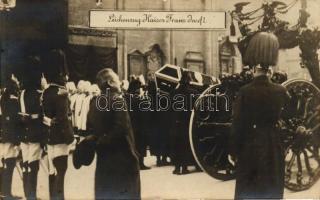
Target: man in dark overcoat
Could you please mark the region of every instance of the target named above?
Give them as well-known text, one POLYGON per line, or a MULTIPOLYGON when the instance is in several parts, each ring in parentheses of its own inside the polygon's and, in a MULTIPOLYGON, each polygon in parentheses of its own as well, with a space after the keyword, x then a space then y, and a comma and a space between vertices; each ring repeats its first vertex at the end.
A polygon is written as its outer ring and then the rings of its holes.
MULTIPOLYGON (((264 52, 272 52, 277 55, 279 45, 275 36, 270 33, 258 33, 255 42, 260 42, 261 47, 253 50, 259 55, 253 59, 252 54, 247 55, 246 59, 254 68, 254 80, 241 88, 233 107, 233 119, 231 141, 230 149, 232 153, 237 159, 235 199, 282 199, 284 187, 284 171, 285 167, 284 158, 284 152, 281 145, 279 130, 277 126, 281 111, 289 99, 286 89, 282 86, 271 82, 268 74, 269 66, 275 65, 277 58, 272 56, 264 59, 264 52), (260 39, 269 39, 274 40, 275 44, 264 46, 267 42, 263 43, 260 39), (262 51, 261 55, 258 51, 262 51)), ((249 43, 248 49, 252 48, 249 43)))
POLYGON ((240 198, 258 197, 265 198, 281 198, 283 193, 284 181, 284 159, 283 150, 281 146, 280 136, 276 126, 281 109, 284 105, 287 99, 286 91, 282 86, 271 83, 267 76, 263 75, 255 78, 253 82, 241 89, 235 106, 233 126, 237 135, 236 142, 236 152, 238 159, 236 190, 236 195, 240 198))
POLYGON ((138 154, 135 147, 135 143, 130 119, 125 100, 120 92, 121 90, 121 83, 117 74, 111 69, 107 68, 100 71, 97 75, 97 81, 102 95, 97 97, 96 102, 92 102, 88 116, 88 125, 89 131, 95 136, 87 136, 90 137, 94 137, 96 141, 96 146, 97 160, 95 178, 95 199, 140 199, 140 178, 138 154))

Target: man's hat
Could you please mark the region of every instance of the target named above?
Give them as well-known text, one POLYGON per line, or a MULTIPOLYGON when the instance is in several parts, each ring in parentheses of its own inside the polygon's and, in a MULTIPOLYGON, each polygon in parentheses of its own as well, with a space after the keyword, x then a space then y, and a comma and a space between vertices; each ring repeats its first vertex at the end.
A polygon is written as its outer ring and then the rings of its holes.
POLYGON ((63 51, 58 49, 53 49, 55 50, 52 50, 45 55, 44 56, 43 62, 44 62, 45 74, 46 78, 50 81, 48 82, 54 82, 63 80, 68 75, 68 71, 65 54, 64 53, 63 51))
POLYGON ((76 169, 78 169, 82 166, 88 166, 93 162, 95 154, 95 147, 96 143, 95 140, 91 139, 84 139, 78 144, 77 145, 75 150, 73 153, 73 164, 76 169))

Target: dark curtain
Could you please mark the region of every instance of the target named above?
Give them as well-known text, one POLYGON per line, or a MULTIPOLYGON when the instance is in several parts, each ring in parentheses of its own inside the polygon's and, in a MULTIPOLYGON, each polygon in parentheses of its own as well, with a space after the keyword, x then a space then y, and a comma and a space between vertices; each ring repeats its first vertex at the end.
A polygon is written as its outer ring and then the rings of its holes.
POLYGON ((88 80, 94 82, 97 72, 104 68, 112 68, 117 73, 117 52, 116 48, 100 47, 94 46, 78 45, 70 44, 68 48, 67 53, 68 64, 70 75, 70 79, 75 82, 77 82, 80 80, 88 80))
POLYGON ((11 73, 15 73, 21 81, 22 77, 28 76, 25 64, 26 58, 30 55, 40 55, 52 49, 58 48, 61 49, 65 49, 67 42, 68 0, 18 0, 15 8, 8 12, 1 12, 0 18, 1 50, 2 48, 1 57, 1 75, 2 81, 10 76, 11 73))

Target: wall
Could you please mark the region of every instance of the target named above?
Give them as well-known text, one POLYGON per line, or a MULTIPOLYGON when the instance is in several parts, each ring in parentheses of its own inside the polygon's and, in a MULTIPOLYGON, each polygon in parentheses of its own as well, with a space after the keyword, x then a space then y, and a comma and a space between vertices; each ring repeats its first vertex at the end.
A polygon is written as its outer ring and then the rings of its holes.
MULTIPOLYGON (((183 66, 183 61, 187 51, 197 51, 203 53, 207 67, 207 73, 214 75, 218 73, 217 67, 218 63, 217 52, 217 40, 218 34, 213 31, 182 31, 160 30, 118 30, 117 46, 118 50, 118 72, 122 78, 127 77, 128 69, 127 54, 133 50, 137 49, 144 53, 144 52, 148 51, 150 46, 156 43, 159 44, 165 55, 166 59, 166 63, 173 63, 176 57, 179 66, 183 66)), ((152 1, 148 0, 114 0, 112 1, 103 1, 103 6, 98 8, 118 10, 196 10, 200 11, 205 10, 215 10, 213 0, 156 0, 152 1)), ((96 9, 95 0, 69 0, 69 25, 88 26, 88 13, 90 9, 96 9)))
MULTIPOLYGON (((181 31, 159 30, 117 30, 118 68, 118 72, 122 78, 127 77, 128 69, 127 54, 134 49, 139 49, 142 53, 146 52, 151 45, 158 43, 165 54, 167 63, 174 63, 174 59, 176 58, 179 66, 183 66, 183 59, 187 51, 198 51, 202 53, 204 57, 206 65, 206 73, 213 75, 218 75, 219 70, 218 55, 218 38, 229 33, 230 19, 228 15, 227 22, 227 29, 222 31, 181 31)), ((229 11, 233 10, 234 4, 240 2, 240 0, 148 0, 103 0, 103 4, 100 8, 95 5, 95 0, 69 0, 69 24, 74 25, 88 26, 88 13, 90 9, 95 9, 99 8, 117 10, 170 10, 221 11, 229 11)), ((295 48, 290 50, 285 50, 280 53, 281 57, 277 68, 288 72, 290 77, 299 77, 304 78, 308 76, 305 70, 300 68, 299 48, 295 48)), ((320 8, 320 4, 315 0, 308 0, 308 9, 311 14, 310 22, 311 26, 320 25, 320 14, 316 10, 320 8)), ((300 5, 299 3, 285 15, 280 17, 289 21, 293 25, 297 22, 300 5)), ((243 11, 250 11, 259 7, 264 0, 250 0, 251 4, 245 7, 243 11)), ((259 22, 253 25, 253 28, 257 26, 259 22)))
POLYGON ((28 69, 29 66, 26 66, 26 58, 30 55, 40 55, 49 50, 55 48, 59 48, 63 49, 67 43, 67 14, 68 5, 67 0, 42 0, 40 1, 18 0, 15 7, 8 12, 4 11, 0 11, 0 43, 1 53, 0 51, 1 80, 5 80, 13 73, 21 80, 26 77, 27 77, 25 73, 32 73, 32 70, 28 69))

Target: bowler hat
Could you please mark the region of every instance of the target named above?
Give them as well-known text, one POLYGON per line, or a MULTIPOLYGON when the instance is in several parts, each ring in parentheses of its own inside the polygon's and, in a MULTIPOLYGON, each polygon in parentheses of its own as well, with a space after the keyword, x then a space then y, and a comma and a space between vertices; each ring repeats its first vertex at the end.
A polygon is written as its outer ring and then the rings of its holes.
POLYGON ((73 153, 73 164, 76 169, 78 169, 82 166, 89 166, 93 161, 95 154, 95 147, 96 143, 95 140, 85 138, 87 139, 82 140, 79 144, 78 143, 75 150, 73 153))

